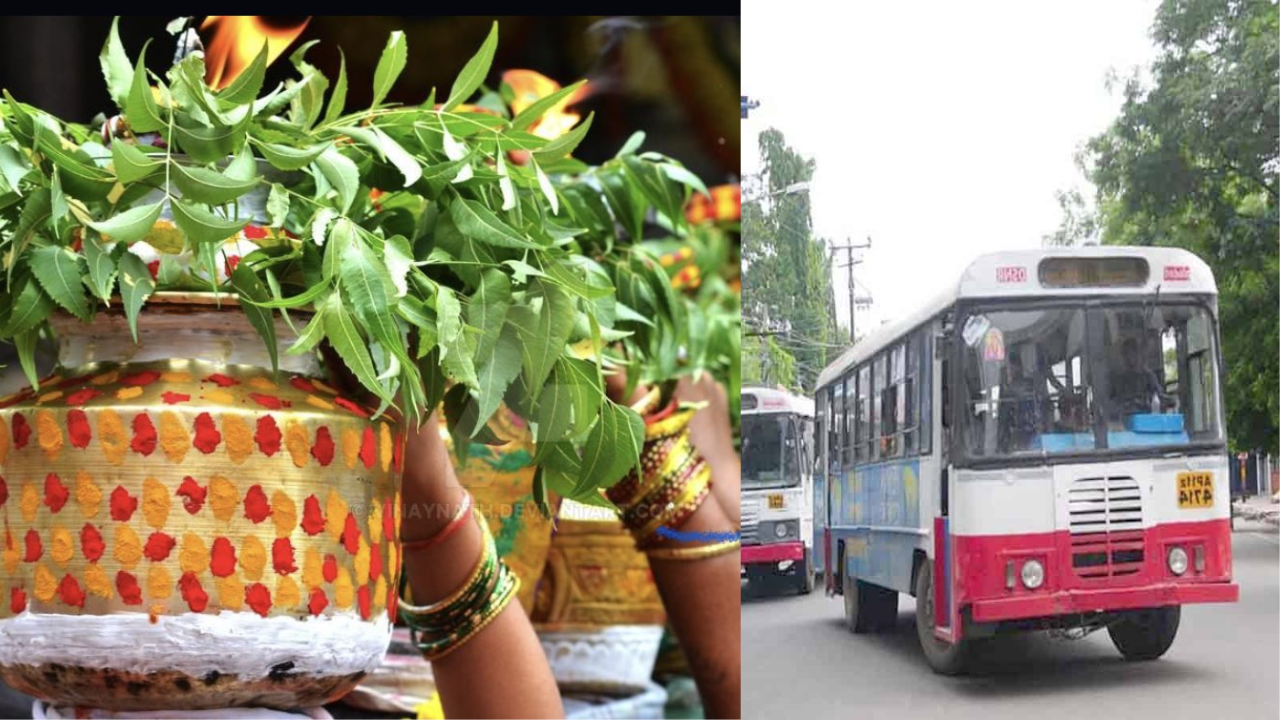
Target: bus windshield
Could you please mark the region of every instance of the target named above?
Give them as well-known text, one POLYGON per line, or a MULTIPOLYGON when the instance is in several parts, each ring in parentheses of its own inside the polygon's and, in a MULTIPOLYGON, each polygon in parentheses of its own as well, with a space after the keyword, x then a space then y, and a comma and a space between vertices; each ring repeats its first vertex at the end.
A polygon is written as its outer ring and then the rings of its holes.
POLYGON ((767 414, 743 414, 742 419, 742 462, 741 481, 744 489, 758 489, 792 487, 800 484, 802 475, 800 443, 794 432, 797 416, 783 413, 767 414))
POLYGON ((1005 306, 971 310, 961 325, 961 386, 965 395, 959 420, 963 450, 971 459, 1185 445, 1190 443, 1222 441, 1218 396, 1218 368, 1213 319, 1206 306, 1183 302, 1117 303, 1110 305, 1057 304, 1015 309, 1005 306))

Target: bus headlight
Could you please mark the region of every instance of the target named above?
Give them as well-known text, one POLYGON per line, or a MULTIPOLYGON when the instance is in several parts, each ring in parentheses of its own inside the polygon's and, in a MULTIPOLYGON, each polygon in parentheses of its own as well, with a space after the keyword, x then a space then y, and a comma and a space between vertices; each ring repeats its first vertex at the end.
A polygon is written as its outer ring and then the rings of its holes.
POLYGON ((1023 585, 1028 589, 1034 590, 1042 586, 1044 581, 1044 569, 1042 563, 1035 559, 1026 561, 1022 566, 1020 574, 1023 585))
POLYGON ((790 535, 798 535, 798 532, 795 528, 795 521, 784 521, 775 523, 774 528, 775 536, 780 539, 786 538, 790 535))
POLYGON ((1186 551, 1180 546, 1174 546, 1169 550, 1167 559, 1169 568, 1172 573, 1179 576, 1183 575, 1186 571, 1188 566, 1188 557, 1186 551))

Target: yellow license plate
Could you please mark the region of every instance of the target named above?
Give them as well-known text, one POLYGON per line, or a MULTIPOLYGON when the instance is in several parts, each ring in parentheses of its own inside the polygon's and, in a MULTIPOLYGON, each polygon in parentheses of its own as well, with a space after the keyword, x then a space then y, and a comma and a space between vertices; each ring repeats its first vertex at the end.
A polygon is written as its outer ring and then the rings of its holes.
POLYGON ((1214 506, 1213 477, 1212 472, 1182 472, 1177 474, 1178 502, 1179 508, 1205 508, 1214 506))
POLYGON ((784 508, 784 496, 780 494, 772 494, 768 496, 768 505, 770 509, 780 509, 784 508))

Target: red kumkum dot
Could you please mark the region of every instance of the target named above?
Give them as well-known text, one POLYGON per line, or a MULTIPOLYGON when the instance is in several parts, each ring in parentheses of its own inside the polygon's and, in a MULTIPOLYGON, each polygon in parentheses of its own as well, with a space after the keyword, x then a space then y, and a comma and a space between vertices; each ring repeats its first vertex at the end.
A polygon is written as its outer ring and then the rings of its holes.
POLYGON ((199 512, 205 501, 207 494, 207 488, 200 486, 191 476, 186 476, 174 494, 182 498, 184 507, 188 513, 193 515, 199 512))
POLYGON ((219 537, 214 540, 211 550, 211 573, 217 577, 227 577, 235 572, 236 558, 235 551, 229 540, 224 537, 219 537))
POLYGON ((93 388, 84 388, 71 394, 66 397, 66 404, 69 406, 82 406, 91 400, 101 395, 102 392, 93 388))
POLYGON ((184 600, 192 611, 197 613, 202 612, 206 609, 208 602, 208 595, 203 589, 196 575, 192 572, 185 572, 179 580, 179 587, 184 600))
POLYGON ((166 391, 161 396, 162 400, 167 404, 172 405, 189 401, 192 397, 190 395, 171 391, 166 391))
POLYGON ((255 440, 261 452, 269 457, 278 452, 280 448, 281 433, 273 417, 268 415, 258 419, 255 440))
POLYGON ((134 433, 131 443, 131 448, 136 452, 148 457, 155 450, 157 442, 156 431, 147 414, 141 413, 134 417, 132 424, 134 433))
POLYGON ((394 624, 396 620, 398 605, 398 595, 393 583, 393 585, 388 589, 386 605, 389 615, 389 620, 394 624))
POLYGON ((358 589, 357 594, 358 605, 360 614, 363 619, 368 620, 370 616, 371 592, 369 587, 366 583, 358 589))
POLYGON ((376 460, 376 443, 374 433, 372 427, 367 427, 364 429, 362 445, 360 452, 360 457, 367 468, 372 468, 376 460))
POLYGON ((45 495, 44 504, 49 507, 52 512, 56 514, 61 510, 66 503, 69 497, 69 491, 61 482, 56 473, 50 473, 46 476, 45 483, 45 495))
POLYGON ((321 466, 328 466, 332 461, 335 450, 335 445, 327 427, 321 426, 317 431, 315 443, 312 448, 311 453, 314 458, 319 462, 321 466))
POLYGON ((4 505, 7 502, 8 496, 7 484, 1 475, 0 477, 0 506, 4 505))
POLYGON ((96 527, 91 524, 86 523, 81 532, 81 542, 83 554, 91 562, 95 562, 100 559, 105 550, 105 544, 101 534, 96 527))
POLYGON ((171 551, 175 544, 175 540, 168 535, 162 532, 154 532, 148 539, 144 549, 144 554, 150 561, 159 562, 165 560, 171 551))
POLYGON ((128 386, 136 386, 140 387, 149 385, 160 378, 161 373, 154 370, 146 370, 125 377, 120 380, 120 384, 128 386))
POLYGON ((295 559, 294 550, 290 540, 287 536, 274 540, 272 548, 273 566, 276 572, 283 575, 287 575, 297 570, 295 559))
POLYGON ((205 378, 205 382, 212 382, 222 387, 228 387, 239 384, 237 380, 221 374, 216 373, 205 378))
POLYGON ((72 445, 80 450, 86 448, 91 441, 92 435, 89 421, 84 411, 79 409, 68 410, 67 421, 69 438, 72 445))
POLYGON ((16 615, 22 613, 26 608, 27 601, 25 592, 22 588, 14 587, 11 592, 11 601, 10 608, 12 613, 16 615))
POLYGON ((13 417, 12 426, 12 436, 15 449, 23 449, 27 444, 31 434, 31 429, 26 420, 25 416, 19 413, 15 413, 13 417))
POLYGON ((304 507, 303 518, 301 525, 307 535, 312 536, 319 534, 325 528, 325 520, 318 499, 313 495, 309 495, 304 502, 304 507))
POLYGON ((331 554, 326 554, 322 567, 322 574, 325 581, 333 583, 337 576, 337 570, 336 557, 331 554))
POLYGON ((150 262, 146 265, 153 281, 158 281, 158 273, 160 262, 158 259, 150 262))
POLYGON ((274 396, 257 393, 250 393, 249 396, 254 402, 267 409, 276 410, 287 407, 291 407, 291 402, 282 400, 274 396))
POLYGON ((262 617, 266 617, 270 609, 272 604, 269 590, 261 583, 253 583, 246 588, 245 593, 245 601, 250 607, 262 617))
POLYGON ((42 554, 42 544, 37 531, 33 529, 29 529, 24 537, 26 553, 24 557, 24 562, 34 562, 38 561, 42 554))
POLYGON ((317 389, 311 381, 301 376, 293 376, 290 380, 290 384, 294 387, 302 391, 310 393, 317 392, 317 389))
POLYGON ((370 414, 358 405, 342 397, 335 397, 334 400, 335 404, 361 417, 366 419, 370 417, 370 414))
POLYGON ((358 549, 358 541, 360 537, 360 533, 353 513, 349 512, 347 516, 341 538, 342 543, 349 553, 354 555, 358 549))
POLYGON ((112 519, 117 521, 124 522, 129 521, 132 515, 136 510, 138 503, 138 499, 130 495, 128 491, 121 486, 117 486, 117 488, 112 492, 109 503, 112 519))
POLYGON ((135 576, 128 572, 120 570, 117 574, 116 586, 123 602, 128 605, 138 605, 142 604, 142 593, 135 576))
POLYGON ((371 548, 368 582, 374 583, 381 574, 383 569, 383 562, 382 558, 381 545, 378 545, 371 548))
POLYGON ((82 608, 84 604, 85 594, 74 577, 70 574, 66 574, 61 581, 58 590, 61 599, 65 604, 76 607, 82 608))
POLYGON ((244 500, 245 516, 255 524, 260 523, 272 513, 268 499, 261 485, 253 485, 246 494, 244 500))
POLYGON ((252 224, 249 224, 241 231, 246 239, 256 240, 266 238, 268 234, 266 229, 264 227, 252 224))
POLYGON ((222 437, 210 413, 206 412, 199 414, 194 421, 195 435, 193 442, 194 447, 206 454, 213 453, 221 441, 222 437))
POLYGON ((311 593, 308 605, 309 612, 314 616, 318 616, 327 607, 328 603, 327 598, 323 590, 319 588, 314 588, 311 593))

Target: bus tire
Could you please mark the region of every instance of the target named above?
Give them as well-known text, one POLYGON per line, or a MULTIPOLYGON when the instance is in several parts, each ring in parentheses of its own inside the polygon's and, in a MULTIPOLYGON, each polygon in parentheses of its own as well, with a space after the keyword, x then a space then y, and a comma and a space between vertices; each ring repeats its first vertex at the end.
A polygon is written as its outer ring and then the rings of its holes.
POLYGON ((844 598, 846 621, 850 632, 857 634, 874 632, 896 624, 897 604, 898 594, 894 591, 886 589, 870 583, 846 576, 844 586, 844 598))
POLYGON ((802 578, 799 583, 799 594, 803 595, 807 595, 812 592, 815 582, 815 574, 812 569, 806 568, 802 578))
POLYGON ((1180 606, 1173 605, 1128 613, 1120 620, 1108 626, 1108 631, 1113 643, 1125 659, 1131 661, 1147 661, 1159 658, 1167 651, 1174 641, 1180 622, 1180 606))
POLYGON ((964 637, 957 643, 950 643, 934 636, 934 614, 933 587, 931 575, 931 562, 924 562, 919 568, 916 579, 916 625, 918 640, 927 662, 935 673, 946 675, 958 675, 966 672, 972 643, 971 639, 964 637))

